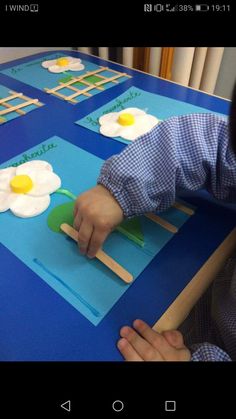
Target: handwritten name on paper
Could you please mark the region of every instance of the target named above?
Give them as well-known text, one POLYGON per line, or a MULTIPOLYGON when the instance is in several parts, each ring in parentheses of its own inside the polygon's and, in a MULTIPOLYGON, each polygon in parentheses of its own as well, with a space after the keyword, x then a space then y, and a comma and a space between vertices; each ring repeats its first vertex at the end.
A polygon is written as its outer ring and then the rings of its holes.
POLYGON ((28 67, 41 65, 42 62, 45 61, 45 58, 50 59, 56 59, 61 57, 61 54, 57 53, 49 57, 43 57, 40 59, 36 61, 31 62, 22 64, 23 65, 16 66, 12 68, 11 69, 11 73, 14 74, 15 74, 23 70, 28 67))
POLYGON ((46 145, 44 144, 41 145, 40 148, 30 154, 23 153, 22 156, 21 160, 20 160, 17 162, 13 163, 6 167, 16 167, 31 160, 39 157, 57 147, 57 144, 51 143, 46 145))

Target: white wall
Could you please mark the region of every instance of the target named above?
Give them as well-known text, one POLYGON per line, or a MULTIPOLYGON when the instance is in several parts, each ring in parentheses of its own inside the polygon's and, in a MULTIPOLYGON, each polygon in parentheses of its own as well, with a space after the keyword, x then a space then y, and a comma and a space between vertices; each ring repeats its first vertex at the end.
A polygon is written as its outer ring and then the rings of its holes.
POLYGON ((33 54, 36 54, 44 51, 63 50, 70 50, 73 48, 69 47, 0 47, 0 63, 2 63, 23 57, 33 54))
POLYGON ((216 85, 214 93, 216 95, 227 98, 227 99, 231 99, 231 94, 233 87, 234 83, 236 80, 236 48, 234 47, 225 47, 221 65, 216 85))

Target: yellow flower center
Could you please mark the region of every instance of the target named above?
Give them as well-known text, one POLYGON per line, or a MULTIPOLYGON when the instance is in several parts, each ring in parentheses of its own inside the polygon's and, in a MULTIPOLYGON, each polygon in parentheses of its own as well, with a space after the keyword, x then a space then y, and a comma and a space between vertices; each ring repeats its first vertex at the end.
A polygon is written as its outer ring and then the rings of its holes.
POLYGON ((129 113, 123 113, 119 115, 118 122, 120 125, 125 126, 133 125, 135 123, 135 119, 133 115, 129 113))
POLYGON ((32 188, 33 187, 33 183, 31 179, 28 175, 18 175, 11 179, 10 184, 12 191, 16 193, 21 194, 29 192, 32 188))
POLYGON ((66 58, 59 58, 58 60, 57 58, 56 64, 61 67, 66 66, 69 64, 69 60, 66 58))

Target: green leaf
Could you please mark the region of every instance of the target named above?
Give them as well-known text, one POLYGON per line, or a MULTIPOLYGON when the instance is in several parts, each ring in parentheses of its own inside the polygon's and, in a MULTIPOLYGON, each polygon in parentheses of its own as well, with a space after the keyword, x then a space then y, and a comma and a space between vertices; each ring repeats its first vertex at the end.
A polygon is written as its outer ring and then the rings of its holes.
POLYGON ((50 213, 47 220, 48 227, 53 231, 59 233, 61 232, 60 227, 61 223, 66 223, 72 226, 73 226, 74 216, 73 217, 74 204, 74 200, 73 202, 69 202, 58 206, 53 209, 50 213))

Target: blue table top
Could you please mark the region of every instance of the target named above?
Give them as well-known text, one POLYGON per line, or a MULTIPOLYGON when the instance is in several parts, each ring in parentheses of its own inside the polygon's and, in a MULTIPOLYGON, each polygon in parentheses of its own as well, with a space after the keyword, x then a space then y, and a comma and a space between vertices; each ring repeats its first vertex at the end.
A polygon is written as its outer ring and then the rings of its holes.
MULTIPOLYGON (((188 194, 187 201, 198 208, 197 212, 181 229, 178 233, 157 255, 128 290, 124 294, 99 325, 94 326, 5 247, 0 243, 0 360, 83 360, 106 361, 123 359, 116 348, 120 327, 131 322, 136 318, 141 318, 153 325, 235 226, 235 207, 218 203, 203 190, 193 194, 188 194), (16 276, 27 280, 27 288, 23 288, 20 280, 11 285, 16 276), (162 279, 162 297, 159 296, 157 277, 162 279)), ((200 92, 91 56, 73 51, 70 55, 132 75, 132 78, 75 105, 66 102, 1 72, 7 68, 53 54, 46 52, 0 65, 0 84, 33 98, 37 98, 45 105, 21 117, 14 119, 0 126, 0 164, 51 137, 56 135, 103 159, 121 151, 126 145, 116 141, 101 141, 101 136, 74 123, 124 92, 131 86, 198 106, 210 111, 228 115, 230 102, 226 100, 200 92)))

